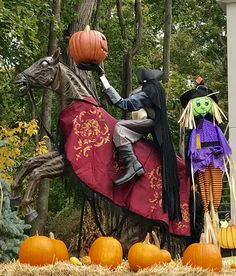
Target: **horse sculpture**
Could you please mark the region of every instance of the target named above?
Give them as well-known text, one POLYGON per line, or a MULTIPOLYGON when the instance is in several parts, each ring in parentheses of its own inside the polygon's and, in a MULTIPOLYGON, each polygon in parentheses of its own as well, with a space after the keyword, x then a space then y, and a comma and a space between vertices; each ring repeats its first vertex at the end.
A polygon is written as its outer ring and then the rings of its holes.
MULTIPOLYGON (((180 203, 182 215, 182 221, 170 221, 167 213, 162 212, 162 185, 160 160, 160 154, 153 146, 150 141, 143 139, 135 144, 135 150, 145 169, 145 174, 139 178, 119 187, 113 187, 112 182, 122 171, 122 167, 117 160, 112 142, 112 133, 116 120, 99 105, 94 93, 87 88, 78 76, 74 74, 71 70, 59 61, 59 52, 57 51, 54 55, 40 59, 16 77, 15 83, 23 89, 38 87, 44 87, 52 90, 60 96, 65 97, 73 101, 60 113, 60 125, 65 141, 65 156, 57 151, 37 156, 28 160, 21 169, 12 186, 13 198, 17 199, 20 186, 24 177, 29 174, 27 187, 21 203, 25 207, 27 220, 32 221, 37 215, 32 203, 34 192, 41 179, 62 175, 65 171, 65 165, 67 161, 77 181, 76 185, 83 187, 83 192, 93 208, 98 222, 101 217, 97 212, 103 213, 107 205, 109 210, 115 210, 119 219, 115 222, 115 215, 110 217, 113 226, 112 230, 105 233, 119 238, 126 249, 133 243, 143 239, 147 231, 151 230, 155 226, 167 233, 186 237, 190 235, 190 214, 189 206, 190 190, 189 183, 185 177, 184 161, 178 158, 178 164, 180 184, 180 203), (131 230, 139 228, 139 230, 131 230)), ((103 225, 107 225, 108 218, 106 213, 103 217, 103 225)))

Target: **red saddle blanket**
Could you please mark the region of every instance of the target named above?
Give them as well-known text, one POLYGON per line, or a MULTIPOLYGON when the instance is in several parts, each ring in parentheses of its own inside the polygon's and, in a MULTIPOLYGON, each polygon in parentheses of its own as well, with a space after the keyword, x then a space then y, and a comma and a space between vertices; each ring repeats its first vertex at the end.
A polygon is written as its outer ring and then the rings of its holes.
POLYGON ((117 120, 99 106, 93 98, 91 96, 85 100, 75 102, 62 111, 60 115, 60 124, 66 140, 65 147, 66 156, 77 176, 88 186, 95 191, 109 199, 115 204, 127 209, 132 212, 149 219, 163 221, 168 227, 170 233, 178 235, 190 236, 190 212, 189 208, 190 196, 190 185, 186 179, 184 161, 178 158, 178 164, 180 184, 180 198, 182 217, 182 221, 170 221, 167 214, 162 211, 162 190, 161 161, 159 152, 147 140, 143 139, 134 144, 134 150, 140 161, 144 166, 145 172, 142 176, 118 187, 113 187, 112 181, 119 177, 123 169, 117 160, 115 153, 115 148, 112 141, 113 131, 117 120))

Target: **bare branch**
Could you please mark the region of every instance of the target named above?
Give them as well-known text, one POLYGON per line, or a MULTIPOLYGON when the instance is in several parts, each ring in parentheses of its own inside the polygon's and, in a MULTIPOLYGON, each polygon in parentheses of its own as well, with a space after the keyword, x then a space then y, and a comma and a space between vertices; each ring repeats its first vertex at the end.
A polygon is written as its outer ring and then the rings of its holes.
POLYGON ((136 54, 140 47, 141 43, 142 35, 143 21, 141 9, 141 0, 136 0, 135 3, 135 36, 133 44, 131 51, 131 55, 134 56, 136 54))
POLYGON ((119 21, 120 28, 121 30, 121 34, 124 39, 125 40, 127 41, 128 40, 128 36, 125 24, 125 21, 123 16, 122 7, 122 0, 117 0, 116 7, 117 5, 117 14, 119 21))

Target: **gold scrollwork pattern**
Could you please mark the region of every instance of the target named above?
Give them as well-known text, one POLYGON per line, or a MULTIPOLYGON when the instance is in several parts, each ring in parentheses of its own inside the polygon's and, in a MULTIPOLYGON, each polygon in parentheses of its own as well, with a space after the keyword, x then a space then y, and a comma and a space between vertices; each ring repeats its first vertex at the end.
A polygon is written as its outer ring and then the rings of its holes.
POLYGON ((153 212, 157 210, 157 208, 162 206, 162 185, 161 170, 160 166, 155 168, 150 172, 148 174, 148 180, 149 178, 150 187, 152 191, 152 196, 149 200, 150 206, 150 211, 153 212))
POLYGON ((183 203, 185 204, 180 204, 182 215, 182 221, 176 221, 176 228, 180 231, 184 231, 189 223, 190 219, 189 214, 189 207, 187 203, 183 203))
POLYGON ((78 138, 77 143, 74 147, 76 151, 76 160, 79 160, 82 156, 87 157, 90 150, 94 147, 100 147, 110 141, 110 135, 109 128, 106 123, 102 113, 99 107, 92 106, 92 108, 88 111, 83 111, 78 114, 73 120, 73 130, 75 134, 76 134, 78 138))

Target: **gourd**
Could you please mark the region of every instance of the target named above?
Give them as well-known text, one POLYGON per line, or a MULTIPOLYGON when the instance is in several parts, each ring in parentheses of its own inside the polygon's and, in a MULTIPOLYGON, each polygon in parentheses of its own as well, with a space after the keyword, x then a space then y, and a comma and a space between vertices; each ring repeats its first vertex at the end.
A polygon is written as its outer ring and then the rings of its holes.
POLYGON ((116 239, 112 237, 98 237, 92 244, 89 250, 89 256, 91 260, 91 263, 95 264, 99 264, 110 268, 115 268, 120 264, 121 264, 123 256, 123 250, 120 242, 116 239))
POLYGON ((235 263, 231 263, 230 268, 235 269, 236 269, 236 263, 234 262, 235 263))
POLYGON ((106 57, 108 52, 108 48, 107 41, 106 37, 101 32, 94 30, 90 30, 90 26, 86 26, 85 30, 76 32, 72 35, 69 41, 69 51, 71 56, 75 63, 79 64, 81 63, 85 63, 94 62, 98 64, 101 64, 106 57))
POLYGON ((73 256, 74 257, 70 257, 69 261, 73 264, 78 266, 82 265, 82 263, 78 258, 73 256))
POLYGON ((205 243, 205 239, 204 234, 202 234, 200 239, 200 243, 194 243, 187 247, 183 254, 183 258, 182 259, 183 265, 189 265, 195 268, 196 267, 200 267, 202 268, 211 270, 215 272, 220 272, 222 269, 222 258, 219 250, 217 246, 209 243, 205 243))
POLYGON ((163 259, 162 254, 160 250, 157 246, 150 243, 149 240, 150 235, 148 232, 145 239, 143 242, 138 242, 132 245, 130 248, 128 252, 128 262, 131 269, 136 272, 140 269, 148 267, 153 265, 158 264, 163 262, 163 259))
POLYGON ((91 264, 91 260, 90 256, 86 255, 82 257, 81 256, 80 260, 82 264, 89 265, 91 264))
POLYGON ((218 240, 221 247, 224 248, 232 249, 236 248, 236 225, 228 225, 228 222, 224 221, 226 222, 221 222, 221 227, 218 231, 218 240))

